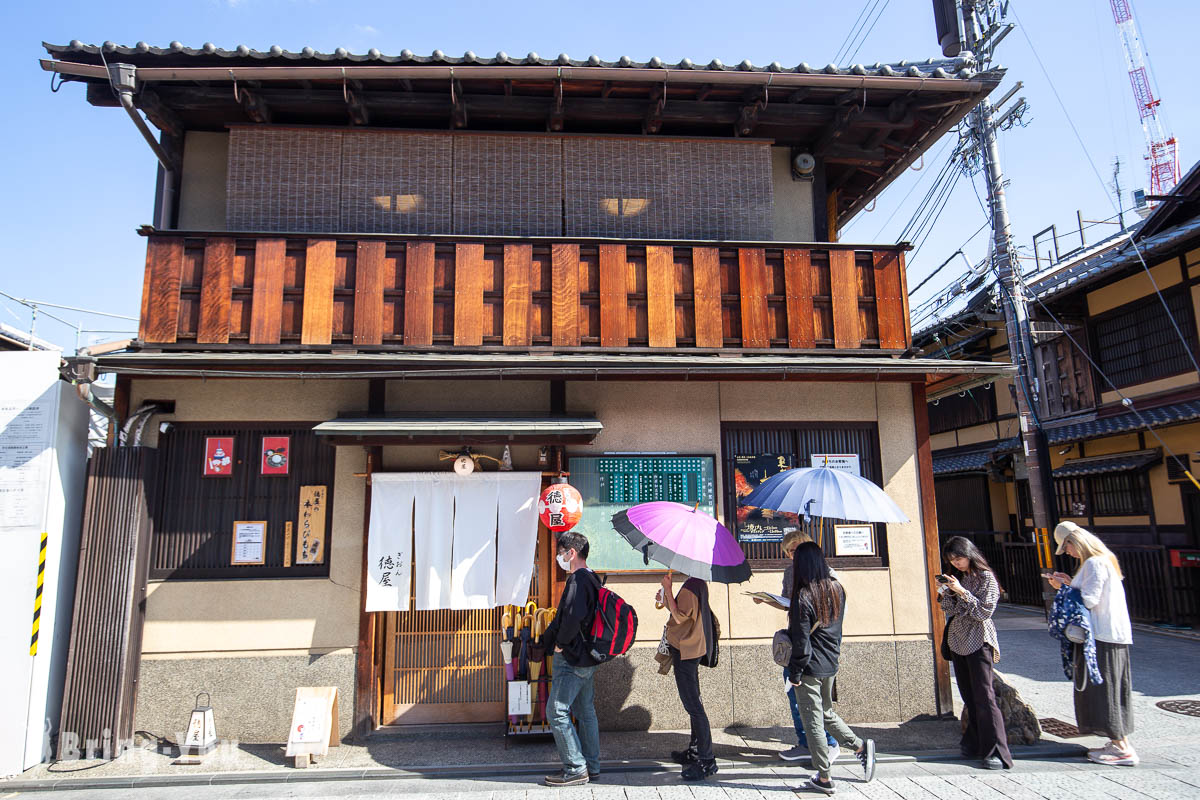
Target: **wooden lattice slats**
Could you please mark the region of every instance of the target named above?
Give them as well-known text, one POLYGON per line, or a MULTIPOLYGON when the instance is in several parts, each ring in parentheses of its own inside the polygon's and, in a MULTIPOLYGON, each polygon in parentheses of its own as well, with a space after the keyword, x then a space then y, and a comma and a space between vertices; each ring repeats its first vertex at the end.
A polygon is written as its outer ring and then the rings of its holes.
POLYGON ((856 249, 837 245, 757 246, 521 241, 483 242, 333 238, 288 239, 259 235, 172 236, 153 234, 147 252, 140 336, 145 343, 175 346, 242 344, 272 347, 429 346, 688 350, 732 348, 791 350, 854 349, 904 350, 911 342, 902 251, 894 247, 856 249))

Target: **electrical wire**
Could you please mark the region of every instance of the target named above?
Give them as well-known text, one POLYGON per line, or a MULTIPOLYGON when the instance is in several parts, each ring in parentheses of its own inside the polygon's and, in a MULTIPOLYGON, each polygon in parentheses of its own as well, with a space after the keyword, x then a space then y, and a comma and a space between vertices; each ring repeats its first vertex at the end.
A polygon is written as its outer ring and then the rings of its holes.
MULTIPOLYGON (((1069 340, 1074 347, 1088 362, 1104 381, 1121 399, 1122 406, 1130 410, 1146 430, 1151 433, 1168 455, 1173 458, 1197 489, 1200 489, 1200 484, 1187 468, 1187 464, 1170 448, 1136 407, 1133 399, 1127 396, 1112 380, 1079 342, 1071 334, 1067 327, 1049 308, 1035 292, 1031 292, 1019 274, 1014 272, 1015 279, 1020 281, 1027 295, 1031 296, 1069 340)), ((999 284, 999 273, 995 268, 996 273, 999 284)))
POLYGON ((847 52, 851 42, 856 38, 870 12, 881 0, 865 0, 863 8, 835 53, 832 63, 838 64, 844 52, 847 52))
POLYGON ((884 1, 878 12, 862 37, 858 42, 854 49, 845 59, 849 63, 853 63, 853 60, 857 55, 868 38, 884 12, 888 6, 891 0, 884 0, 884 1))
MULTIPOLYGON (((1055 97, 1093 173, 1115 211, 1120 212, 1107 189, 1107 185, 1101 176, 1076 126, 1027 31, 1010 1, 1009 6, 1020 30, 1055 97)), ((1137 242, 1131 230, 1126 235, 1166 314, 1176 334, 1182 343, 1195 371, 1200 375, 1200 363, 1170 310, 1137 242)))
POLYGON ((913 289, 909 293, 910 297, 918 292, 924 285, 953 260, 955 256, 962 254, 964 255, 963 250, 979 233, 988 228, 990 224, 990 220, 983 223, 964 243, 958 247, 946 261, 927 276, 913 289))
MULTIPOLYGON (((882 235, 883 231, 893 219, 900 209, 904 207, 910 197, 927 175, 937 174, 932 172, 926 172, 915 180, 907 192, 880 227, 870 241, 879 241, 882 235)), ((950 144, 951 140, 947 138, 943 141, 942 145, 938 151, 933 157, 934 160, 940 158, 950 144)))

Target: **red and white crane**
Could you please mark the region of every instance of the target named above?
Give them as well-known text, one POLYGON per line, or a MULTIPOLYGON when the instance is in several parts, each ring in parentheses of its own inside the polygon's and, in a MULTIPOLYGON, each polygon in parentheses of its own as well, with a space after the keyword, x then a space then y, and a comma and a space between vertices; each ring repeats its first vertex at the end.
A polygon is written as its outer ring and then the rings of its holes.
POLYGON ((1132 8, 1132 0, 1110 0, 1111 8, 1124 49, 1128 71, 1139 118, 1147 142, 1147 159, 1150 179, 1150 190, 1148 194, 1160 196, 1169 193, 1179 180, 1180 172, 1176 138, 1166 134, 1159 118, 1161 99, 1154 96, 1149 70, 1132 8))

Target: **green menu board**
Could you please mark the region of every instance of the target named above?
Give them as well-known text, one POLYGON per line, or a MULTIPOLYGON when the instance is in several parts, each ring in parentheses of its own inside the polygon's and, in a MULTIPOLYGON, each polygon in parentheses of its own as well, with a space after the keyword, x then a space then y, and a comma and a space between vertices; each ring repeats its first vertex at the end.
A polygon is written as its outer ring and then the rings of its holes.
POLYGON ((699 509, 715 517, 715 458, 710 455, 632 455, 571 456, 569 460, 570 482, 581 494, 584 506, 582 518, 574 529, 588 537, 590 545, 589 566, 598 571, 660 571, 665 568, 654 562, 645 565, 641 552, 635 550, 612 528, 611 519, 614 514, 643 502, 666 500, 693 506, 699 501, 699 509))

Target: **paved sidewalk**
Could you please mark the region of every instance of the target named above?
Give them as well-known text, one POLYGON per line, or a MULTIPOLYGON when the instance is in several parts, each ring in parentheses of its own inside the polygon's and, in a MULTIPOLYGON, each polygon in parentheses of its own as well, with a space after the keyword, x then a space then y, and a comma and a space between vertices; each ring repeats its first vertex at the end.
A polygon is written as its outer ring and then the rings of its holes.
MULTIPOLYGON (((420 797, 432 800, 529 800, 554 797, 587 800, 780 800, 796 796, 809 771, 777 760, 776 753, 793 743, 788 728, 723 730, 714 733, 721 770, 715 778, 699 786, 680 784, 676 767, 658 761, 667 750, 681 748, 687 737, 683 732, 605 733, 601 750, 608 757, 601 783, 555 791, 535 784, 555 764, 550 742, 505 743, 501 735, 464 736, 462 731, 430 731, 424 736, 373 740, 365 746, 339 746, 318 767, 298 771, 286 765, 279 745, 246 745, 217 752, 198 767, 171 766, 169 757, 138 750, 112 762, 82 761, 40 766, 9 782, 0 781, 0 800, 18 796, 57 796, 77 800, 134 796, 142 800, 166 799, 186 790, 189 799, 304 797, 309 798, 420 797)), ((1153 703, 1166 698, 1200 699, 1200 641, 1139 631, 1132 652, 1137 730, 1133 738, 1144 763, 1137 769, 1094 766, 1082 757, 1083 749, 1100 745, 1099 737, 1053 738, 1035 749, 1015 748, 1016 770, 996 773, 956 760, 957 724, 955 720, 920 720, 900 725, 853 726, 861 733, 877 739, 883 756, 875 782, 864 784, 854 759, 844 756, 835 768, 838 797, 1038 800, 1110 798, 1200 798, 1200 719, 1160 710, 1153 703)), ((1070 684, 1062 673, 1057 643, 1046 634, 1042 614, 1003 607, 996 616, 1002 654, 1000 669, 1042 716, 1074 723, 1070 684)))

